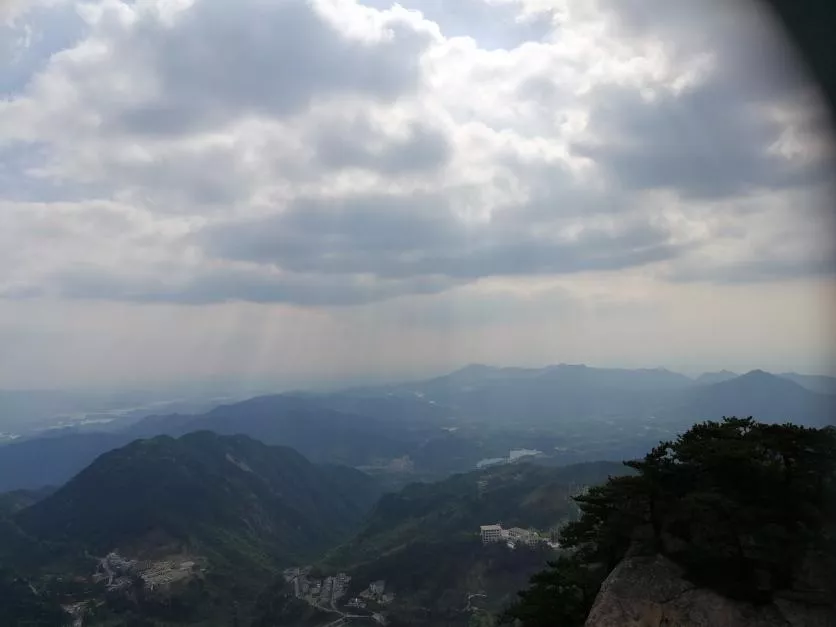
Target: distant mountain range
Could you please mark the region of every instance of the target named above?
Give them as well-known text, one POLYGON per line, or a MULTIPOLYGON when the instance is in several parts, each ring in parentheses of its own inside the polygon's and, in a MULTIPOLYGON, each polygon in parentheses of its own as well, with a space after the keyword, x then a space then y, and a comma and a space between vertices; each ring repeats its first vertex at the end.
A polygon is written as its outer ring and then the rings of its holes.
MULTIPOLYGON (((333 406, 351 405, 339 397, 309 397, 287 394, 259 397, 229 405, 223 405, 198 416, 178 415, 147 418, 126 429, 125 433, 135 437, 145 437, 162 433, 177 436, 197 430, 208 430, 223 434, 245 434, 269 444, 279 444, 295 448, 312 460, 355 465, 379 458, 390 458, 392 453, 409 448, 406 443, 416 439, 408 434, 415 417, 407 415, 414 402, 393 402, 387 409, 389 414, 382 417, 380 411, 362 414, 335 410, 333 406)), ((426 432, 437 425, 437 411, 424 403, 425 411, 418 418, 420 422, 414 427, 419 431, 426 432)))
MULTIPOLYGON (((149 392, 139 391, 89 392, 29 389, 25 390, 0 390, 0 443, 21 436, 28 437, 41 432, 66 428, 100 430, 117 427, 152 414, 162 412, 177 412, 192 413, 205 412, 218 404, 220 394, 185 397, 172 391, 149 392)), ((239 400, 247 396, 237 396, 239 400)))
POLYGON ((726 372, 706 374, 696 380, 664 369, 605 369, 576 365, 561 364, 538 369, 498 368, 478 365, 470 366, 445 376, 421 382, 377 388, 374 393, 397 395, 413 395, 451 407, 463 420, 477 420, 494 424, 512 422, 542 425, 578 420, 617 418, 623 421, 660 414, 675 420, 680 417, 685 425, 703 419, 716 419, 725 414, 744 413, 765 420, 789 420, 809 424, 826 424, 834 418, 836 400, 823 392, 829 386, 836 394, 836 379, 791 374, 776 376, 758 370, 742 375, 726 372))
POLYGON ((821 375, 803 375, 791 372, 779 374, 779 376, 794 382, 811 391, 828 394, 836 394, 836 377, 825 376, 821 375))
POLYGON ((788 378, 773 375, 760 370, 755 370, 743 375, 691 390, 684 394, 678 404, 672 404, 661 413, 676 420, 689 415, 694 420, 717 419, 723 415, 752 416, 763 422, 788 422, 817 427, 836 423, 836 396, 813 391, 788 378))
POLYGON ((35 438, 7 444, 0 446, 0 492, 21 489, 32 489, 50 485, 57 486, 64 483, 103 453, 127 444, 135 438, 125 433, 71 433, 62 435, 50 434, 35 438))
POLYGON ((736 378, 739 374, 726 370, 720 370, 722 371, 711 372, 707 372, 700 375, 695 379, 696 383, 708 385, 727 381, 736 378))
MULTIPOLYGON (((836 394, 836 377, 820 375, 805 375, 792 372, 785 372, 778 375, 778 377, 784 379, 794 382, 810 391, 826 394, 836 394)), ((726 370, 703 373, 694 380, 700 384, 707 384, 718 383, 730 380, 740 376, 739 374, 726 370)), ((761 372, 763 371, 757 370, 753 372, 761 372)))
POLYGON ((177 437, 201 429, 223 434, 244 434, 268 444, 290 446, 315 462, 337 463, 382 472, 396 465, 413 474, 412 478, 434 478, 472 469, 480 459, 507 456, 509 447, 542 449, 546 462, 564 463, 632 457, 695 422, 730 415, 750 415, 767 422, 789 421, 815 426, 833 423, 836 415, 836 378, 792 374, 774 375, 758 370, 740 376, 730 372, 707 373, 695 380, 664 369, 608 369, 563 364, 541 368, 499 368, 475 364, 441 377, 416 382, 350 389, 331 393, 292 393, 260 397, 221 406, 199 415, 174 414, 148 417, 108 433, 63 431, 0 446, 0 491, 62 484, 101 454, 140 438, 164 434, 177 437))

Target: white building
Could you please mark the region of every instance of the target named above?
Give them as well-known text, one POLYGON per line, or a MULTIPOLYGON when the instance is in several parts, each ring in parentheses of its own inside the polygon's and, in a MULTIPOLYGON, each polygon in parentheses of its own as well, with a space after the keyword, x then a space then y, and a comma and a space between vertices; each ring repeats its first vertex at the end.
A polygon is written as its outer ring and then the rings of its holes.
POLYGON ((502 540, 502 527, 497 524, 492 525, 486 525, 480 526, 481 538, 484 545, 491 542, 497 542, 502 540))
POLYGON ((522 528, 516 527, 509 529, 507 533, 509 538, 515 542, 529 545, 533 545, 540 541, 539 534, 522 528))

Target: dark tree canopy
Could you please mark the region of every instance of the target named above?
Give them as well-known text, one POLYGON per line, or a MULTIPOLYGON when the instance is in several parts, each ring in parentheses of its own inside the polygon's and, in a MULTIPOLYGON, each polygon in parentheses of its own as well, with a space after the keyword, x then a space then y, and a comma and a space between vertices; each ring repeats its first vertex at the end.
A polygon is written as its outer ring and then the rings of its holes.
POLYGON ((38 627, 59 627, 70 624, 70 618, 53 599, 46 598, 38 593, 27 580, 23 579, 0 567, 0 625, 10 625, 38 627))
MULTIPOLYGON (((794 587, 804 559, 829 560, 834 539, 834 475, 836 471, 836 429, 760 423, 751 418, 729 418, 697 424, 674 441, 662 442, 642 459, 625 463, 639 472, 636 476, 615 477, 575 498, 583 514, 561 530, 562 545, 572 552, 532 579, 531 586, 505 614, 503 619, 528 627, 581 625, 606 574, 622 559, 629 548, 664 554, 683 566, 689 579, 727 596, 757 603, 770 601, 776 592, 794 587)), ((828 564, 824 572, 836 572, 835 564, 828 564)))

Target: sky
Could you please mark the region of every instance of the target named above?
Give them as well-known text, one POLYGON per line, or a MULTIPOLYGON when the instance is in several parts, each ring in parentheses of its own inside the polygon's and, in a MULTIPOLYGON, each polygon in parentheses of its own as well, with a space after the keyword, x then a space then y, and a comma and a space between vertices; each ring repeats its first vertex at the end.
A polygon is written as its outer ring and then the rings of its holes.
POLYGON ((667 367, 689 373, 723 368, 832 373, 836 293, 832 215, 834 151, 826 111, 768 13, 745 0, 402 0, 0 0, 0 387, 124 386, 224 376, 289 382, 420 375, 474 363, 530 366, 564 362, 627 367, 667 367))

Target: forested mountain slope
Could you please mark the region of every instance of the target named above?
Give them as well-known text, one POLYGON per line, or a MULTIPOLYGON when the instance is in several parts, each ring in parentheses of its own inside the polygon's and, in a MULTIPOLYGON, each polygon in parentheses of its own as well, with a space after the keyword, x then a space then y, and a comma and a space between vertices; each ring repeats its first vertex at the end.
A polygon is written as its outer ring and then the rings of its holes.
POLYGON ((116 549, 132 553, 158 550, 160 543, 199 554, 206 552, 232 560, 249 560, 263 565, 314 554, 346 537, 360 521, 379 494, 373 480, 350 468, 314 465, 291 448, 268 446, 245 436, 222 436, 209 432, 196 432, 177 439, 166 436, 137 441, 105 454, 53 494, 16 514, 13 521, 26 533, 43 541, 79 546, 97 555, 116 549))

